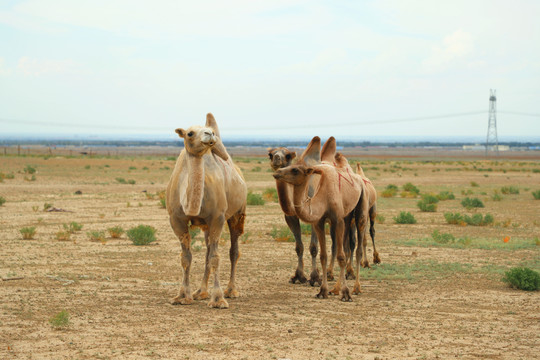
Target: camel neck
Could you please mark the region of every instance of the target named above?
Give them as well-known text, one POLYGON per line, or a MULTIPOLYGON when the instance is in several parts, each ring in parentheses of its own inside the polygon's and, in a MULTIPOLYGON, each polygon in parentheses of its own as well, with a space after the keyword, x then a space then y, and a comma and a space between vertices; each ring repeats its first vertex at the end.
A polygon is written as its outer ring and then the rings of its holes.
POLYGON ((290 185, 280 180, 276 180, 276 185, 278 196, 278 200, 281 208, 285 215, 291 216, 295 216, 295 211, 289 190, 290 185))
POLYGON ((203 159, 204 158, 187 153, 187 158, 188 180, 188 184, 186 192, 187 200, 186 207, 184 210, 186 215, 191 216, 195 216, 199 215, 202 203, 204 190, 204 168, 203 159))
MULTIPOLYGON (((318 221, 322 215, 319 210, 319 206, 317 206, 318 196, 318 191, 311 197, 308 196, 308 185, 309 181, 305 181, 302 185, 294 185, 293 196, 293 201, 295 210, 297 215, 301 220, 306 222, 311 223, 318 221)), ((319 185, 319 187, 322 183, 322 176, 319 185)))

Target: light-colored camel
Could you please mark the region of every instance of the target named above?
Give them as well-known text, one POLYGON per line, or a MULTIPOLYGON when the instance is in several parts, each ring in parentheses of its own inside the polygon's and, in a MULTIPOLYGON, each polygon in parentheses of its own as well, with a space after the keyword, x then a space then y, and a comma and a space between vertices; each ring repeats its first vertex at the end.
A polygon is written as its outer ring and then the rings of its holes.
MULTIPOLYGON (((285 217, 286 223, 295 237, 296 247, 295 247, 298 259, 298 263, 294 275, 290 278, 290 282, 294 284, 297 281, 304 284, 307 280, 304 270, 303 257, 304 248, 301 237, 301 232, 300 221, 296 213, 292 200, 292 195, 293 189, 292 185, 277 179, 276 180, 276 185, 278 196, 278 200, 285 217)), ((275 171, 290 166, 296 157, 296 152, 292 152, 288 149, 284 147, 267 148, 271 167, 275 171)), ((310 142, 298 160, 298 163, 305 165, 314 165, 319 163, 320 145, 320 138, 316 136, 310 142)), ((322 282, 316 265, 317 247, 317 237, 312 227, 311 235, 310 250, 312 258, 312 271, 310 275, 309 282, 313 287, 315 283, 322 284, 322 282)), ((309 192, 313 193, 315 184, 311 184, 309 192)))
POLYGON ((172 228, 181 243, 182 250, 181 261, 183 272, 183 280, 177 296, 171 300, 172 304, 191 304, 196 299, 210 299, 208 306, 218 308, 227 308, 228 304, 224 297, 239 297, 235 284, 235 276, 236 266, 239 255, 238 238, 243 232, 246 205, 247 187, 241 172, 233 163, 221 141, 218 127, 213 115, 208 113, 205 126, 193 126, 187 129, 176 129, 176 133, 184 139, 184 148, 178 158, 167 188, 167 207, 172 228), (204 274, 200 289, 192 294, 190 289, 189 276, 192 261, 191 240, 188 229, 190 225, 203 228, 207 248, 204 274), (229 226, 231 246, 229 252, 231 264, 230 280, 224 294, 220 286, 218 271, 219 267, 218 242, 226 220, 229 226), (213 290, 211 296, 208 292, 208 282, 211 271, 214 275, 213 290))
MULTIPOLYGON (((346 218, 352 216, 354 210, 358 205, 362 190, 357 179, 353 178, 358 176, 350 171, 344 171, 331 164, 323 163, 312 167, 298 164, 277 170, 274 174, 275 178, 293 185, 293 203, 297 215, 302 221, 312 224, 319 241, 320 249, 320 258, 323 271, 321 288, 316 297, 323 298, 328 298, 326 238, 325 240, 324 223, 328 219, 335 228, 336 248, 338 262, 340 266, 340 275, 335 287, 340 291, 342 301, 352 301, 345 277, 346 260, 343 248, 343 242, 346 224, 351 222, 346 218), (309 178, 314 174, 319 174, 321 178, 314 194, 310 196, 308 192, 308 186, 309 178)), ((329 158, 333 141, 335 154, 335 140, 332 136, 325 144, 321 152, 321 158, 323 162, 329 158)))
MULTIPOLYGON (((373 184, 370 180, 364 173, 360 163, 356 163, 356 172, 361 178, 364 184, 364 192, 368 199, 370 227, 370 236, 372 240, 373 250, 373 262, 377 264, 381 262, 380 256, 376 249, 375 244, 375 221, 377 214, 377 193, 375 188, 373 184)), ((361 265, 364 267, 369 267, 369 263, 367 259, 366 247, 367 243, 367 239, 365 236, 362 243, 362 256, 361 265)), ((360 247, 360 241, 358 245, 360 247)), ((352 255, 351 257, 351 263, 352 261, 352 255)))

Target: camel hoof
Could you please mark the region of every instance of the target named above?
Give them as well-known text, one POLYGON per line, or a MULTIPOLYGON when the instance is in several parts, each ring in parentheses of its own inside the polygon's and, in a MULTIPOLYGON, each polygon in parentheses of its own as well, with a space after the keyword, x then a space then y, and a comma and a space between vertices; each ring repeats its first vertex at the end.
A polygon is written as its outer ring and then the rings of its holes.
POLYGON ((320 287, 322 284, 322 280, 320 276, 318 271, 315 271, 311 273, 309 283, 311 286, 315 286, 316 282, 320 287))
POLYGON ((348 270, 346 274, 346 279, 349 280, 355 280, 356 278, 356 277, 353 270, 348 270))
POLYGON ((327 299, 328 297, 328 290, 325 288, 321 288, 319 293, 315 296, 318 298, 321 299, 327 299))
POLYGON ((221 299, 216 299, 215 301, 211 301, 208 303, 208 307, 214 308, 225 309, 229 307, 229 305, 227 301, 223 298, 219 298, 221 299))
POLYGON ((198 290, 192 294, 193 299, 198 300, 204 300, 209 298, 210 296, 208 292, 206 291, 201 291, 200 289, 198 290))
POLYGON ((370 268, 369 262, 366 260, 367 261, 362 261, 361 264, 363 268, 370 268))
POLYGON ((355 295, 359 295, 362 291, 361 292, 361 288, 360 284, 355 284, 353 290, 352 294, 353 293, 355 295))
POLYGON ((307 279, 304 273, 298 270, 297 270, 294 276, 290 278, 289 282, 293 284, 295 284, 297 280, 299 282, 297 283, 303 284, 307 282, 307 279))
POLYGON ((333 273, 329 272, 327 272, 327 279, 328 281, 332 281, 334 280, 334 276, 333 273))
POLYGON ((331 290, 329 291, 329 295, 339 295, 340 291, 338 286, 336 286, 331 290))
POLYGON ((227 288, 224 293, 224 296, 227 298, 238 298, 240 296, 238 291, 236 289, 232 288, 227 288))
POLYGON ((193 304, 194 300, 191 298, 177 296, 170 301, 172 305, 188 305, 193 304))
POLYGON ((345 287, 341 289, 341 301, 346 302, 352 302, 352 299, 348 288, 346 287, 345 287))
POLYGON ((373 256, 373 262, 377 264, 381 263, 381 260, 378 253, 374 253, 373 256))

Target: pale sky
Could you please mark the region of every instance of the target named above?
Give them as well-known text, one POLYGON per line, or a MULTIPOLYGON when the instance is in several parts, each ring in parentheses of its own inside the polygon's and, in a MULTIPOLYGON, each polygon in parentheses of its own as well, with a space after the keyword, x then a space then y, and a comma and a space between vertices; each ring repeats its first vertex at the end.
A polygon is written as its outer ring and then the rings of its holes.
POLYGON ((522 136, 540 139, 540 116, 518 115, 513 113, 540 114, 540 1, 501 1, 487 0, 417 1, 401 0, 375 1, 231 0, 227 1, 123 0, 0 0, 0 134, 64 134, 68 137, 110 133, 124 135, 142 134, 175 136, 174 128, 204 123, 206 112, 214 113, 225 139, 240 136, 314 136, 369 140, 384 136, 417 136, 439 138, 447 136, 474 136, 485 140, 488 121, 489 89, 497 89, 498 125, 499 138, 522 136), (438 118, 427 120, 396 122, 387 121, 431 117, 438 118), (464 112, 473 114, 457 117, 440 117, 464 112))

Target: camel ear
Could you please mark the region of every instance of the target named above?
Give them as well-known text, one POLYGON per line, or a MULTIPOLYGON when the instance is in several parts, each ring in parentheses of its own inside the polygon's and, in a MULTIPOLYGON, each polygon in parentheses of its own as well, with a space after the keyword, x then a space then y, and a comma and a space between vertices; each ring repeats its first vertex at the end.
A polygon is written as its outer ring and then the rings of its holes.
POLYGON ((317 136, 315 136, 308 145, 304 151, 301 155, 298 161, 304 162, 306 165, 311 166, 320 163, 319 155, 320 157, 320 138, 317 136))
POLYGON ((212 148, 212 153, 218 156, 224 160, 227 161, 229 157, 229 156, 224 145, 223 144, 220 138, 218 137, 217 141, 212 148))
POLYGON ((186 134, 186 131, 185 130, 181 128, 178 128, 174 131, 180 136, 178 137, 185 138, 186 134))
POLYGON ((267 150, 268 154, 270 157, 271 159, 272 155, 272 154, 275 149, 275 148, 268 147, 267 150))
POLYGON ((295 158, 296 158, 297 155, 296 152, 292 152, 290 153, 289 153, 291 161, 292 160, 295 158))
POLYGON ((356 163, 356 170, 357 174, 361 175, 361 176, 365 177, 365 175, 361 166, 360 163, 356 163))
POLYGON ((213 129, 216 136, 220 138, 221 138, 218 126, 216 121, 212 113, 208 113, 206 119, 206 127, 209 127, 213 129))
POLYGON ((321 153, 321 161, 324 161, 331 162, 334 160, 336 152, 336 141, 334 137, 332 136, 325 142, 322 148, 321 153))

